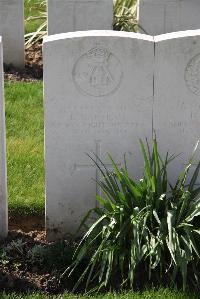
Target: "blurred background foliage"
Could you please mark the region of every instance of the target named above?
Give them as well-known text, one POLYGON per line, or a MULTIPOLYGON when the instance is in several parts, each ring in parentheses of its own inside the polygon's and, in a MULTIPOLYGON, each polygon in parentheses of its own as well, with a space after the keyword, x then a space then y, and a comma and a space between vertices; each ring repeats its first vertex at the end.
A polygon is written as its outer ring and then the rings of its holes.
MULTIPOLYGON (((47 9, 46 0, 40 1, 42 0, 25 0, 25 42, 26 48, 28 48, 37 42, 41 42, 43 37, 47 34, 47 9)), ((134 32, 137 31, 137 0, 113 0, 114 9, 113 26, 114 30, 134 32)))

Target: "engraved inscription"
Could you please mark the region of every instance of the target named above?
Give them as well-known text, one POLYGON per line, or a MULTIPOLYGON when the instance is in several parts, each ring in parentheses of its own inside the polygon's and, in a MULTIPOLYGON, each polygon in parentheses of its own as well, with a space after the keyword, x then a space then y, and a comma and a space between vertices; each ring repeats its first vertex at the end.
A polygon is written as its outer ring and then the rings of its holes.
MULTIPOLYGON (((110 105, 106 105, 108 112, 101 111, 101 103, 99 102, 94 105, 85 105, 84 103, 78 107, 75 106, 65 111, 65 122, 62 122, 62 118, 51 122, 52 127, 63 127, 64 130, 69 129, 71 133, 76 134, 84 134, 89 135, 95 131, 98 136, 102 135, 123 134, 129 134, 130 130, 141 129, 145 128, 145 122, 138 118, 131 119, 130 115, 131 113, 129 108, 126 107, 126 105, 119 105, 116 109, 110 105)), ((137 103, 134 102, 133 108, 137 109, 137 103)))
POLYGON ((86 94, 97 97, 105 96, 113 92, 117 89, 120 84, 122 76, 122 71, 121 64, 118 58, 113 54, 104 48, 100 48, 96 47, 97 48, 93 48, 79 58, 74 67, 73 72, 73 78, 75 83, 79 90, 86 94))
POLYGON ((185 81, 190 91, 196 95, 200 96, 200 54, 198 54, 191 59, 186 67, 185 72, 185 81))

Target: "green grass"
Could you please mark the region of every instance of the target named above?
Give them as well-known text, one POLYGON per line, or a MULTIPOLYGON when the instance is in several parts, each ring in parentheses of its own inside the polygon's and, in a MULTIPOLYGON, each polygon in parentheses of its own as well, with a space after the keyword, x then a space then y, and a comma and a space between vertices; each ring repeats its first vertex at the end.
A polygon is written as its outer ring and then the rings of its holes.
MULTIPOLYGON (((24 0, 24 14, 25 20, 29 17, 36 17, 40 16, 41 7, 40 3, 41 5, 42 0, 24 0)), ((25 33, 35 32, 38 28, 43 22, 45 20, 39 19, 35 20, 33 20, 26 22, 25 23, 25 33)))
POLYGON ((131 292, 123 294, 110 294, 94 296, 89 297, 85 296, 77 296, 68 294, 55 296, 48 296, 40 294, 35 294, 33 293, 29 295, 17 295, 13 293, 13 294, 8 295, 4 294, 0 294, 0 298, 3 299, 49 299, 47 298, 56 299, 96 299, 94 298, 103 299, 190 299, 194 299, 199 297, 197 296, 180 292, 172 291, 171 291, 167 289, 160 289, 162 290, 155 291, 153 290, 147 291, 140 293, 135 293, 131 292))
POLYGON ((9 211, 22 214, 41 214, 44 210, 44 177, 43 138, 44 134, 43 127, 43 99, 42 82, 27 83, 21 83, 6 82, 5 87, 6 111, 7 143, 7 160, 8 182, 9 206, 9 211))

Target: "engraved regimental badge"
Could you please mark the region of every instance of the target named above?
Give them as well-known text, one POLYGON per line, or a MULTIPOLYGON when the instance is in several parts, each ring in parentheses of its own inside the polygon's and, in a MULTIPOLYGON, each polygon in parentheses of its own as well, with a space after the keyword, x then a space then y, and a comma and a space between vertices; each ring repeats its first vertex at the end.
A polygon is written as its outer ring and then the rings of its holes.
POLYGON ((118 58, 113 54, 107 50, 99 47, 95 47, 90 50, 79 58, 74 67, 73 72, 73 78, 76 86, 82 93, 97 97, 104 96, 110 94, 115 91, 119 86, 121 81, 122 75, 122 71, 121 64, 118 58))
POLYGON ((185 80, 186 84, 190 91, 196 95, 200 96, 200 54, 198 54, 192 58, 187 65, 185 71, 185 80))

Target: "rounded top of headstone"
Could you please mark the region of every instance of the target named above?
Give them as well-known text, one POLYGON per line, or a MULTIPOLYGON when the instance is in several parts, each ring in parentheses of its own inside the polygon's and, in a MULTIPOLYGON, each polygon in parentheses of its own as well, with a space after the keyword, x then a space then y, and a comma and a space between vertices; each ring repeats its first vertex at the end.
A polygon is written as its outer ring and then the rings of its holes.
POLYGON ((154 37, 149 35, 137 33, 129 32, 118 31, 108 30, 90 30, 88 31, 80 31, 64 33, 57 34, 45 36, 43 40, 43 43, 54 42, 63 40, 68 39, 84 38, 91 37, 116 37, 129 38, 134 39, 147 41, 154 42, 154 37))

